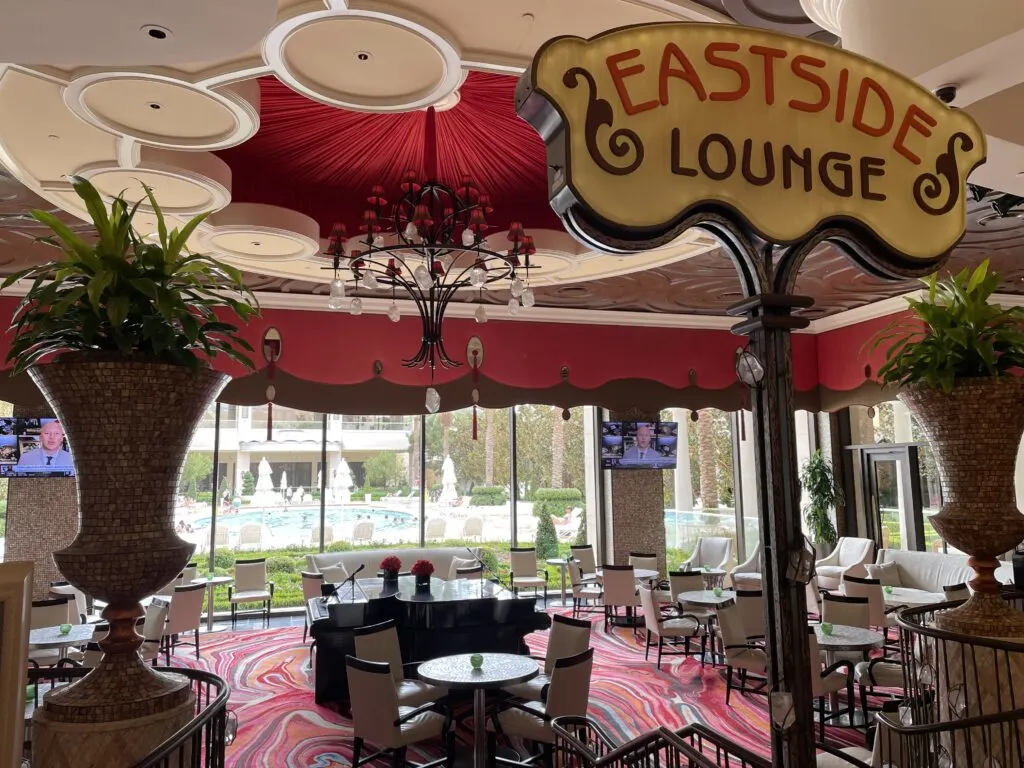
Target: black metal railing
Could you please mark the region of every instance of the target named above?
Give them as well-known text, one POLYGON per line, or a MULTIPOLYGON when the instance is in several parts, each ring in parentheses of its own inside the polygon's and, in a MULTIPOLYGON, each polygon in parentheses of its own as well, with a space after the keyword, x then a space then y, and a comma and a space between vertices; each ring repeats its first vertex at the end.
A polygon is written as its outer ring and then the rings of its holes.
MULTIPOLYGON (((1021 766, 1024 759, 1024 643, 1012 640, 970 636, 936 628, 934 617, 965 602, 959 601, 899 611, 898 618, 906 695, 903 700, 886 708, 877 718, 876 751, 884 765, 936 768, 947 766, 1021 766)), ((1011 605, 1019 607, 1018 596, 1006 595, 1011 605)))
POLYGON ((588 717, 561 717, 554 720, 552 726, 555 736, 556 763, 564 768, 725 768, 771 768, 771 761, 764 756, 758 755, 699 724, 691 724, 675 732, 663 727, 640 735, 619 745, 597 722, 588 717))
MULTIPOLYGON (((184 726, 131 768, 175 768, 188 765, 192 768, 225 768, 225 747, 233 740, 235 727, 234 715, 227 710, 229 691, 227 683, 221 678, 208 672, 183 668, 156 667, 156 671, 171 672, 189 679, 196 698, 195 716, 184 726)), ((32 710, 41 705, 47 692, 62 685, 69 684, 89 673, 92 668, 77 666, 62 666, 27 670, 28 685, 33 686, 33 699, 27 702, 26 717, 30 717, 32 710)), ((27 722, 24 748, 26 757, 31 754, 31 720, 27 722)))

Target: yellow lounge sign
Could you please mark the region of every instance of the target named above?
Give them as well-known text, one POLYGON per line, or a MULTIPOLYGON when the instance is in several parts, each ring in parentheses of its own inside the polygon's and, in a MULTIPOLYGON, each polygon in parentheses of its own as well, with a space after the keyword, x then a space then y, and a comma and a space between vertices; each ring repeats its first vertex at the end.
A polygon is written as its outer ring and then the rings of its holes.
POLYGON ((916 268, 942 257, 963 235, 965 218, 964 184, 968 173, 985 159, 985 137, 967 113, 948 108, 912 81, 862 57, 806 39, 729 25, 672 23, 623 28, 589 40, 572 37, 555 38, 540 49, 517 90, 517 109, 548 142, 552 202, 563 217, 583 214, 593 229, 621 242, 617 250, 638 250, 667 239, 685 216, 704 210, 720 212, 772 243, 795 243, 824 227, 850 228, 900 263, 916 268))

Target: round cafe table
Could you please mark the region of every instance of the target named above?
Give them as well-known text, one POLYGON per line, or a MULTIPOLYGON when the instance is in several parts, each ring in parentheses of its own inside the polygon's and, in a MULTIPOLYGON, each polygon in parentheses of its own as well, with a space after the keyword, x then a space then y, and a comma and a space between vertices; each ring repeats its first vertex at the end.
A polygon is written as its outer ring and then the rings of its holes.
POLYGON ((681 592, 676 597, 677 601, 682 604, 691 604, 696 606, 716 608, 731 600, 735 599, 735 591, 722 589, 720 596, 715 594, 713 590, 708 589, 706 590, 697 590, 681 592))
POLYGON ((474 741, 473 768, 486 768, 487 762, 486 707, 486 691, 499 689, 509 685, 527 681, 539 674, 539 666, 537 661, 527 656, 501 653, 482 653, 483 663, 480 669, 473 669, 470 660, 471 654, 461 654, 437 658, 421 663, 417 670, 419 678, 428 683, 452 689, 474 690, 474 741))
POLYGON ((946 602, 945 594, 901 587, 891 587, 891 592, 886 592, 883 587, 884 602, 887 607, 917 607, 946 602))
POLYGON ((207 577, 199 577, 191 580, 191 584, 203 584, 207 585, 207 613, 206 632, 214 632, 214 591, 216 586, 220 585, 233 583, 233 578, 229 576, 215 576, 211 578, 207 577))
POLYGON ((65 659, 70 648, 87 644, 92 641, 96 624, 77 624, 71 626, 71 630, 66 634, 60 633, 60 625, 33 629, 29 633, 29 648, 38 650, 47 649, 58 649, 60 661, 65 659))
MULTIPOLYGON (((638 568, 634 568, 634 576, 637 581, 649 581, 657 579, 659 576, 659 571, 650 569, 638 568)), ((603 572, 601 568, 597 568, 597 572, 598 578, 603 577, 603 572)))
POLYGON ((571 604, 567 602, 566 591, 567 570, 569 561, 565 558, 551 558, 546 560, 547 565, 560 568, 560 587, 561 597, 560 601, 553 601, 547 604, 553 607, 566 607, 571 604))
MULTIPOLYGON (((826 635, 822 630, 820 624, 814 623, 814 628, 820 650, 824 652, 826 657, 826 666, 835 663, 835 653, 843 651, 848 652, 864 652, 884 646, 884 635, 877 631, 846 625, 832 624, 832 634, 826 635)), ((864 723, 856 711, 852 718, 846 715, 830 719, 830 723, 847 726, 858 726, 864 723)), ((838 692, 828 695, 830 709, 835 710, 838 704, 838 692)))

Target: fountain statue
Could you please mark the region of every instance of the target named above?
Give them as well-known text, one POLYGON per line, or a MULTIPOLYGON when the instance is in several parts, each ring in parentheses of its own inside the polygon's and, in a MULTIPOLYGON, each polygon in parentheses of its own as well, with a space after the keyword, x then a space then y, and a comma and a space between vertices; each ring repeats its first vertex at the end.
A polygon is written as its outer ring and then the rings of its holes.
POLYGON ((353 480, 351 470, 346 460, 342 457, 335 470, 331 485, 333 492, 334 499, 341 504, 351 504, 351 490, 353 486, 353 480))
POLYGON ((457 502, 459 498, 454 464, 450 456, 446 456, 442 465, 442 490, 438 502, 443 505, 453 505, 457 502))
POLYGON ((272 479, 272 469, 270 464, 264 456, 260 462, 258 468, 258 476, 254 493, 251 500, 251 507, 281 506, 282 502, 281 495, 275 491, 272 479))

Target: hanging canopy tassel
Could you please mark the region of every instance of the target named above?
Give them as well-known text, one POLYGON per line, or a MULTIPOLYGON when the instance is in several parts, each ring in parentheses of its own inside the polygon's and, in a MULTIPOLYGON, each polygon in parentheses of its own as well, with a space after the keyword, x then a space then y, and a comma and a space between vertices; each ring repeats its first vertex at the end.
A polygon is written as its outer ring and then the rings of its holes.
POLYGON ((477 442, 478 436, 477 404, 479 397, 479 393, 477 387, 479 376, 479 366, 478 361, 479 353, 479 349, 472 349, 472 360, 471 364, 474 387, 472 391, 473 404, 472 423, 472 440, 477 442))

